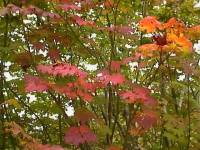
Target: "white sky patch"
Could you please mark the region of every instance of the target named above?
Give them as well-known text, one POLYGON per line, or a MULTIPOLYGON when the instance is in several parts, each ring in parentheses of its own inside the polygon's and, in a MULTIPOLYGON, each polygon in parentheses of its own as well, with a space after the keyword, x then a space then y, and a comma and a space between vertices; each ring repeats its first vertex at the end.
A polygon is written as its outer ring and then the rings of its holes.
POLYGON ((39 54, 42 54, 45 58, 47 56, 48 52, 49 51, 44 50, 46 51, 40 50, 39 49, 39 54))
POLYGON ((15 76, 13 76, 8 72, 4 72, 4 75, 6 79, 6 81, 9 81, 14 80, 19 78, 15 76))
POLYGON ((58 114, 55 114, 48 117, 51 119, 56 120, 58 119, 58 114))
POLYGON ((84 65, 85 67, 88 71, 93 71, 97 70, 97 66, 99 65, 95 64, 95 65, 90 64, 86 64, 84 65))
POLYGON ((74 108, 75 107, 69 106, 68 106, 66 112, 67 115, 70 116, 74 116, 74 111, 75 113, 74 108))
POLYGON ((31 103, 37 100, 36 96, 32 94, 27 94, 28 99, 29 97, 29 102, 31 103))
POLYGON ((137 66, 138 68, 138 62, 130 62, 129 64, 130 68, 132 71, 136 69, 137 66))
POLYGON ((199 43, 195 43, 194 45, 195 53, 196 51, 199 55, 200 53, 200 41, 197 42, 199 43))
POLYGON ((129 49, 134 47, 130 46, 132 45, 127 44, 124 46, 129 49))
POLYGON ((92 33, 90 37, 92 38, 96 38, 96 33, 92 33))

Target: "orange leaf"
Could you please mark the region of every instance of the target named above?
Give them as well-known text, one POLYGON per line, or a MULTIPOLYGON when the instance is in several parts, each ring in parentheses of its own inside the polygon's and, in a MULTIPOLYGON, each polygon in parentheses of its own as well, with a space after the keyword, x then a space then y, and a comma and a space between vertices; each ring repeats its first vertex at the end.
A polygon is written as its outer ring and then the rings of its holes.
POLYGON ((152 56, 152 53, 155 51, 159 50, 159 45, 155 44, 146 44, 142 45, 139 47, 139 51, 144 55, 142 56, 152 56))
POLYGON ((176 35, 172 33, 169 33, 167 36, 167 41, 170 42, 171 42, 177 45, 179 50, 183 51, 184 52, 191 52, 192 48, 192 42, 182 35, 179 37, 176 35))
POLYGON ((147 17, 146 17, 141 20, 140 19, 139 26, 140 30, 142 31, 146 31, 148 33, 155 32, 157 28, 159 29, 163 28, 161 27, 161 23, 157 20, 155 16, 149 16, 147 17))

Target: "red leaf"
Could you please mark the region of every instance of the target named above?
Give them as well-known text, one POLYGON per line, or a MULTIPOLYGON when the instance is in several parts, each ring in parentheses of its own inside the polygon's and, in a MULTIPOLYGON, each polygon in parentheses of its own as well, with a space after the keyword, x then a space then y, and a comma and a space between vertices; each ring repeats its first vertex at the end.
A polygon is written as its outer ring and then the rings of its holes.
POLYGON ((84 123, 96 117, 95 116, 92 112, 91 112, 88 110, 84 108, 79 108, 81 109, 76 110, 74 116, 76 119, 77 120, 81 122, 82 123, 84 123))
POLYGON ((133 32, 133 31, 132 27, 126 26, 112 26, 110 27, 101 27, 97 29, 101 30, 105 30, 110 32, 114 32, 122 34, 132 34, 133 32))
POLYGON ((28 92, 34 92, 32 91, 42 92, 48 90, 48 88, 49 88, 47 83, 43 80, 38 77, 29 75, 25 75, 25 91, 28 92))
POLYGON ((69 98, 73 100, 74 99, 78 98, 78 97, 87 102, 91 102, 93 98, 92 92, 94 92, 96 88, 96 85, 92 83, 85 81, 87 80, 83 78, 79 78, 75 81, 73 82, 69 82, 65 85, 67 86, 61 86, 51 85, 52 88, 56 91, 62 94, 64 94, 69 98))
POLYGON ((15 55, 15 59, 16 63, 19 63, 17 64, 21 65, 21 66, 25 72, 27 69, 28 68, 31 66, 32 61, 32 57, 31 53, 27 52, 23 52, 25 53, 22 53, 15 55))
POLYGON ((96 142, 97 139, 96 136, 87 126, 83 125, 82 126, 76 127, 70 127, 65 134, 65 138, 64 138, 66 143, 75 145, 79 146, 77 145, 85 143, 88 142, 86 143, 96 142))
POLYGON ((122 60, 122 64, 125 65, 134 60, 134 58, 132 57, 127 57, 122 60))
POLYGON ((33 43, 33 48, 37 50, 37 51, 41 50, 44 51, 45 49, 45 44, 40 42, 37 42, 33 43))
POLYGON ((16 13, 16 12, 21 10, 22 9, 17 6, 13 4, 8 4, 7 7, 11 12, 16 13))
POLYGON ((108 85, 109 83, 113 85, 119 85, 125 82, 125 77, 120 73, 109 74, 108 71, 103 71, 97 75, 97 80, 101 81, 104 85, 108 85))
POLYGON ((87 73, 80 70, 75 66, 65 63, 65 64, 63 63, 59 63, 61 64, 47 65, 39 65, 37 66, 37 70, 42 73, 46 73, 54 76, 64 76, 62 77, 67 76, 71 76, 76 75, 80 77, 85 78, 87 75, 87 73))
POLYGON ((120 69, 121 63, 122 65, 121 61, 111 61, 111 68, 110 66, 111 70, 118 72, 120 69))
POLYGON ((153 126, 157 123, 158 117, 155 112, 151 111, 143 111, 145 112, 141 112, 137 114, 136 113, 135 120, 139 125, 141 127, 143 128, 141 129, 147 130, 153 126))
POLYGON ((27 7, 22 9, 21 12, 23 15, 35 14, 41 16, 43 14, 43 10, 42 10, 39 8, 35 6, 30 5, 30 6, 27 7))
POLYGON ((57 49, 51 49, 48 51, 48 55, 50 58, 51 59, 54 61, 54 60, 58 60, 60 57, 60 51, 57 49))
POLYGON ((92 21, 86 21, 81 18, 82 17, 77 16, 73 16, 72 18, 75 22, 76 23, 80 26, 93 26, 96 24, 92 21))
POLYGON ((47 12, 44 12, 42 15, 42 16, 51 18, 52 19, 60 19, 61 17, 59 14, 47 12))
POLYGON ((149 89, 137 86, 136 86, 133 91, 127 91, 120 93, 120 95, 125 102, 129 103, 133 103, 138 102, 148 106, 155 106, 157 103, 155 99, 151 96, 150 97, 150 93, 149 89))
POLYGON ((58 5, 61 9, 65 11, 72 10, 81 10, 81 8, 76 5, 72 4, 61 4, 59 5, 58 5))
POLYGON ((36 146, 37 150, 63 150, 65 149, 58 145, 50 145, 46 144, 46 145, 39 144, 38 146, 37 144, 37 148, 36 146))

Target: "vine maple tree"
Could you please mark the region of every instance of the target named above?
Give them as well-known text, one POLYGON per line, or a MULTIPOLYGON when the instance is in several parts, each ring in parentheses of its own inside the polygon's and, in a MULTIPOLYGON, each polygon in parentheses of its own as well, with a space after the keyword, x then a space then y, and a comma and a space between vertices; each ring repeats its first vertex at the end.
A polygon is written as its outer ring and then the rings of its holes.
POLYGON ((77 149, 86 150, 99 150, 180 149, 192 149, 197 150, 200 146, 198 141, 200 133, 198 128, 200 124, 199 115, 199 52, 195 47, 198 42, 200 30, 199 22, 199 8, 194 6, 198 3, 193 0, 184 1, 134 0, 47 0, 43 1, 39 0, 1 0, 0 5, 0 41, 1 56, 0 95, 0 150, 12 149, 43 150, 63 150, 68 149, 73 150, 77 149))

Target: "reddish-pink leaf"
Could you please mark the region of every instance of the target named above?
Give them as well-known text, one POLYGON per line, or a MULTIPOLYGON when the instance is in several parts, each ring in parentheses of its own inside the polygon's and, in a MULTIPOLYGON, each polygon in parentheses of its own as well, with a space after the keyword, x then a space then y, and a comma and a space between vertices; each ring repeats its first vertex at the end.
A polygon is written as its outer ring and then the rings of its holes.
POLYGON ((133 32, 133 31, 132 27, 126 26, 124 26, 120 25, 122 26, 118 26, 104 27, 99 27, 98 30, 104 30, 102 31, 106 30, 104 31, 114 32, 122 34, 132 34, 133 32))
POLYGON ((111 84, 115 85, 124 83, 125 81, 125 79, 123 75, 119 73, 115 73, 117 74, 113 74, 109 76, 108 77, 106 80, 107 83, 111 82, 111 84))
POLYGON ((108 74, 110 73, 106 70, 103 71, 97 75, 97 80, 103 83, 104 85, 108 85, 109 83, 113 85, 119 85, 124 83, 125 81, 125 77, 120 73, 108 74))
POLYGON ((111 61, 111 67, 110 67, 112 71, 116 71, 116 72, 120 71, 120 67, 122 63, 120 62, 122 61, 111 61))
POLYGON ((0 16, 4 16, 9 13, 9 9, 6 7, 2 8, 0 10, 0 16))
POLYGON ((48 90, 49 86, 48 85, 45 81, 38 77, 29 75, 25 75, 25 91, 28 92, 34 92, 32 91, 42 92, 48 90))
POLYGON ((37 66, 37 70, 42 73, 46 73, 54 76, 72 76, 74 75, 84 78, 87 76, 87 73, 82 71, 75 66, 65 63, 65 64, 63 63, 59 63, 61 64, 45 65, 39 65, 37 66))
POLYGON ((136 85, 132 91, 127 91, 120 93, 121 98, 124 99, 125 102, 129 103, 133 103, 138 102, 143 104, 147 106, 155 106, 157 103, 155 99, 151 96, 150 97, 150 93, 149 89, 137 86, 136 85))
POLYGON ((94 112, 93 114, 91 111, 90 111, 84 108, 80 108, 76 110, 74 116, 76 119, 76 120, 82 122, 80 123, 84 123, 94 118, 95 118, 94 112))
POLYGON ((93 98, 92 91, 93 93, 96 89, 96 85, 93 85, 93 83, 87 82, 86 79, 82 78, 78 78, 77 80, 73 82, 69 82, 64 86, 51 85, 52 88, 56 91, 60 93, 64 94, 69 98, 73 100, 73 99, 80 98, 85 101, 87 102, 91 102, 93 98))
POLYGON ((127 57, 122 60, 122 64, 125 65, 134 60, 134 58, 132 57, 127 57))
POLYGON ((76 127, 70 127, 65 134, 65 138, 64 138, 66 143, 75 145, 79 146, 77 145, 85 143, 88 142, 86 143, 96 142, 97 139, 96 136, 87 126, 83 125, 82 126, 76 127))
POLYGON ((22 9, 17 6, 13 4, 8 4, 7 7, 10 11, 14 13, 21 10, 22 9))
POLYGON ((81 8, 76 5, 72 4, 61 4, 59 5, 58 5, 61 9, 65 11, 72 10, 81 10, 81 8))
POLYGON ((118 146, 110 145, 112 146, 109 146, 107 150, 121 150, 123 149, 118 146))
POLYGON ((56 145, 52 145, 44 144, 46 145, 40 144, 35 145, 33 146, 38 150, 64 150, 64 148, 60 147, 62 146, 56 145))
POLYGON ((35 6, 30 5, 30 6, 27 7, 22 9, 21 12, 23 15, 35 14, 41 16, 43 14, 43 10, 42 10, 39 8, 35 6))
POLYGON ((59 14, 47 12, 44 12, 42 15, 42 16, 51 18, 52 19, 60 19, 61 17, 59 14))
POLYGON ((151 111, 143 111, 145 112, 141 112, 137 114, 136 113, 135 120, 139 125, 141 127, 143 128, 141 129, 147 130, 153 126, 157 123, 158 117, 155 112, 151 111))
POLYGON ((73 16, 72 18, 75 22, 76 23, 80 26, 93 26, 96 24, 92 21, 86 21, 81 18, 82 17, 77 16, 73 16))

